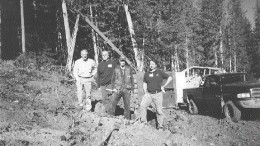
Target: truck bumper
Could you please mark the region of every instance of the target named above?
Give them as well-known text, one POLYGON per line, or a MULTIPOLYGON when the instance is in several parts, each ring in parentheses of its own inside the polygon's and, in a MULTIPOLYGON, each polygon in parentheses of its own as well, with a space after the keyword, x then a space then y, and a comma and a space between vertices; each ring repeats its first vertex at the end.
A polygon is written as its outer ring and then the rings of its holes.
POLYGON ((260 108, 260 98, 255 99, 243 100, 236 102, 243 108, 260 108))

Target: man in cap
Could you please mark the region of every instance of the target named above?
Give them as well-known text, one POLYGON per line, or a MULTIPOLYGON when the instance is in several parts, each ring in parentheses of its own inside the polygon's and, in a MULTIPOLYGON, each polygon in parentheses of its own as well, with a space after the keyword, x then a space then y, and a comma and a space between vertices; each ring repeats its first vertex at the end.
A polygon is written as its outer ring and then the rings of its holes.
POLYGON ((92 108, 91 103, 90 95, 91 89, 91 83, 93 80, 93 78, 97 71, 95 61, 92 59, 88 58, 88 51, 85 49, 81 51, 81 58, 75 61, 75 64, 73 70, 73 74, 76 80, 77 90, 78 103, 80 107, 83 107, 83 95, 84 91, 85 88, 86 100, 86 109, 88 112, 92 108), (84 87, 84 89, 82 88, 84 87))
POLYGON ((144 95, 141 102, 140 107, 140 111, 141 121, 146 123, 147 121, 147 117, 146 119, 147 113, 147 107, 153 102, 154 102, 156 110, 157 120, 158 124, 157 128, 159 129, 163 128, 163 118, 164 116, 162 111, 163 95, 165 87, 169 84, 172 79, 172 77, 167 74, 163 71, 157 68, 157 64, 156 60, 150 60, 149 65, 149 71, 144 74, 143 83, 143 89, 145 94, 144 95), (163 86, 162 83, 164 79, 168 79, 167 80, 163 86))
POLYGON ((106 51, 102 51, 102 61, 99 63, 97 71, 97 77, 96 81, 99 91, 101 91, 102 99, 101 101, 104 107, 105 107, 105 111, 107 114, 110 109, 111 105, 111 100, 108 96, 109 93, 112 93, 106 90, 107 89, 111 89, 111 81, 112 75, 117 64, 115 60, 110 58, 109 51, 104 50, 106 51))
POLYGON ((119 62, 120 63, 115 69, 112 78, 112 89, 116 90, 115 91, 112 96, 112 104, 111 113, 109 114, 115 115, 116 106, 120 100, 121 97, 123 97, 124 107, 124 118, 129 119, 130 119, 130 100, 131 92, 133 92, 134 88, 133 79, 132 68, 131 70, 130 66, 126 65, 126 58, 122 57, 120 57, 119 62))

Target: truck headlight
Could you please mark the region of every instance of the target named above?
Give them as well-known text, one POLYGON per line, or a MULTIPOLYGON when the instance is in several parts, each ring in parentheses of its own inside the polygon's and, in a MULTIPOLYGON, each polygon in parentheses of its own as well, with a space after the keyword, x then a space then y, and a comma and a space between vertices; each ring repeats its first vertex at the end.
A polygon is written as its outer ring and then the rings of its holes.
POLYGON ((246 98, 250 97, 250 93, 239 93, 241 94, 237 94, 237 98, 246 98))

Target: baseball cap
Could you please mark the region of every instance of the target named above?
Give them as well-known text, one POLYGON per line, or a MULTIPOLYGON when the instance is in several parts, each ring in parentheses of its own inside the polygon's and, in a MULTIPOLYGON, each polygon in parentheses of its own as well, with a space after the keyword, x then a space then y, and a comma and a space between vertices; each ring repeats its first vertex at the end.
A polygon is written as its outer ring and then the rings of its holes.
POLYGON ((119 60, 122 61, 126 61, 126 58, 124 57, 120 57, 119 60))

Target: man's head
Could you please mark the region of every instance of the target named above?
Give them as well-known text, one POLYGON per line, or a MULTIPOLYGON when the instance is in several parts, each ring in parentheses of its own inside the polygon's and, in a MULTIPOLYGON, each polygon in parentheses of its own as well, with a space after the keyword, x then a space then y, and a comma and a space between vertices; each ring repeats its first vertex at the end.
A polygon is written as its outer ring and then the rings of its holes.
POLYGON ((102 58, 105 62, 106 61, 109 59, 109 52, 105 50, 106 51, 102 51, 102 58))
POLYGON ((81 57, 85 62, 88 58, 88 51, 85 49, 81 51, 81 57))
POLYGON ((121 67, 124 67, 126 63, 126 58, 124 57, 120 57, 119 62, 121 67))
POLYGON ((150 70, 152 70, 156 69, 157 65, 157 61, 153 60, 150 60, 149 65, 150 70))

